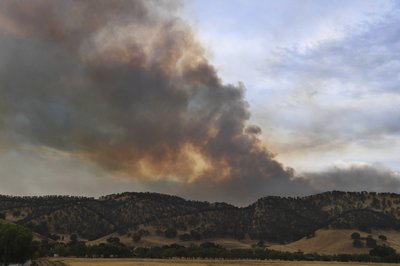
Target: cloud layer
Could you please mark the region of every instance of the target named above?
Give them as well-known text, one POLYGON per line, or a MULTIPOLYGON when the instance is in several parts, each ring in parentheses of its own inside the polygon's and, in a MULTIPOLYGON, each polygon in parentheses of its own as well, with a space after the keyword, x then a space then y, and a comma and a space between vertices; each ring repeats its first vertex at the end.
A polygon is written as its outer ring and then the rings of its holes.
POLYGON ((398 171, 398 160, 400 140, 399 116, 400 112, 399 75, 400 68, 399 47, 399 7, 394 5, 392 10, 373 22, 365 22, 348 28, 342 38, 323 41, 305 49, 288 48, 282 49, 265 63, 263 74, 268 77, 269 87, 258 97, 256 119, 261 125, 267 124, 271 129, 266 136, 275 150, 283 155, 279 158, 299 170, 322 168, 339 159, 352 161, 379 162, 398 171))

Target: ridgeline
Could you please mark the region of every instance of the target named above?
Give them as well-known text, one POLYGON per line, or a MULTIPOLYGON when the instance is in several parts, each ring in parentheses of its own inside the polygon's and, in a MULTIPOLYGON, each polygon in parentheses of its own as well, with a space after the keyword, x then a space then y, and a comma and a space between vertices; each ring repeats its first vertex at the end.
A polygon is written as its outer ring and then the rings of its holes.
POLYGON ((344 192, 334 191, 305 197, 265 197, 246 207, 238 207, 224 203, 212 203, 186 200, 179 197, 154 193, 133 193, 129 192, 104 196, 97 199, 86 197, 57 196, 24 197, 0 196, 0 218, 28 227, 39 236, 53 240, 62 240, 69 241, 71 234, 84 241, 95 241, 114 234, 127 237, 136 245, 147 238, 153 237, 178 240, 182 242, 199 241, 213 238, 266 241, 277 243, 289 243, 314 234, 318 230, 324 228, 347 229, 355 229, 367 232, 373 229, 396 230, 400 229, 400 195, 391 193, 355 192, 344 192))

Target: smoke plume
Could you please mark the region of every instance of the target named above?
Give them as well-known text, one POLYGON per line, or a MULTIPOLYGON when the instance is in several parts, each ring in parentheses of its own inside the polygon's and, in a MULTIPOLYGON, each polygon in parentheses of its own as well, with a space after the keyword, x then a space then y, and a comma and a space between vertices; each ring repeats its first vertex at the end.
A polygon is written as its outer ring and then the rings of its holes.
POLYGON ((380 164, 358 163, 350 163, 329 168, 325 171, 304 173, 304 174, 310 182, 312 186, 321 191, 333 190, 352 191, 363 191, 386 192, 393 192, 398 193, 400 190, 400 173, 389 169, 380 164))
POLYGON ((68 152, 83 159, 94 162, 116 177, 155 182, 171 181, 181 185, 182 192, 197 197, 207 192, 214 198, 255 198, 261 195, 303 193, 309 189, 307 183, 294 178, 293 171, 282 166, 259 140, 260 127, 247 124, 250 116, 248 104, 244 97, 244 85, 226 85, 219 78, 214 67, 207 61, 202 47, 196 39, 192 30, 177 14, 179 4, 169 1, 100 0, 96 1, 43 0, 25 1, 3 0, 0 4, 0 138, 7 143, 37 145, 68 152))

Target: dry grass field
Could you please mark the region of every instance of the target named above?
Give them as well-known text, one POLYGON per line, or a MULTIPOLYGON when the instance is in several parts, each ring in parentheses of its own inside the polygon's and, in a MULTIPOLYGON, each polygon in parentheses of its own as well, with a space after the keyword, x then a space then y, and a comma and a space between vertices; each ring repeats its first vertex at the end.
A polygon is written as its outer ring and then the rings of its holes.
MULTIPOLYGON (((370 248, 365 247, 361 248, 354 248, 352 244, 351 234, 358 230, 338 229, 321 229, 315 232, 315 236, 311 238, 304 238, 294 242, 284 245, 272 245, 267 248, 284 251, 294 252, 300 250, 306 253, 313 253, 315 252, 321 254, 350 254, 369 253, 370 248)), ((394 248, 399 252, 400 250, 400 232, 392 230, 388 231, 378 230, 374 230, 370 233, 360 232, 362 237, 366 237, 370 235, 377 240, 380 245, 386 244, 394 248), (379 235, 383 235, 387 236, 387 241, 383 241, 379 240, 379 235)))
MULTIPOLYGON (((385 244, 394 248, 400 253, 400 232, 393 230, 374 230, 368 233, 359 231, 355 229, 320 229, 315 232, 315 236, 311 238, 305 237, 297 241, 283 245, 267 242, 266 246, 270 249, 293 252, 300 251, 307 253, 315 253, 327 255, 340 254, 352 254, 369 253, 370 249, 366 247, 358 248, 353 247, 351 234, 356 231, 360 233, 362 237, 366 237, 370 235, 377 240, 380 245, 385 244), (385 235, 388 241, 383 241, 379 240, 379 235, 385 235)), ((103 243, 110 237, 118 237, 122 243, 128 246, 141 246, 145 247, 177 244, 188 247, 193 244, 198 245, 204 242, 212 242, 228 249, 245 249, 252 248, 258 241, 247 238, 240 240, 229 238, 213 238, 203 239, 199 241, 184 241, 174 238, 170 239, 155 235, 157 234, 147 227, 146 230, 151 231, 151 235, 142 237, 140 241, 136 243, 132 242, 132 237, 125 236, 121 236, 116 233, 111 234, 95 240, 86 243, 92 245, 103 243)), ((68 239, 67 235, 64 239, 68 239)))
POLYGON ((61 262, 65 265, 76 266, 170 266, 174 265, 205 266, 217 266, 221 265, 228 266, 237 266, 244 265, 249 266, 253 265, 258 266, 283 266, 287 265, 292 266, 336 266, 347 265, 360 266, 394 265, 396 264, 363 263, 355 263, 333 262, 313 262, 269 261, 235 260, 165 260, 121 259, 85 259, 63 258, 59 258, 57 259, 53 259, 54 262, 61 262))

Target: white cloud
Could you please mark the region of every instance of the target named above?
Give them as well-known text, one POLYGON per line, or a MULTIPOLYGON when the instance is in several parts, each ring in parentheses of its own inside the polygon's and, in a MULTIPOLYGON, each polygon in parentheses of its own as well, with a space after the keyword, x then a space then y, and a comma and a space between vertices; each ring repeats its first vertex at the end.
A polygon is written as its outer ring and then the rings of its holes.
POLYGON ((213 51, 211 60, 217 67, 224 80, 231 83, 235 83, 239 80, 244 81, 249 88, 249 97, 252 98, 252 92, 257 89, 261 89, 268 84, 259 70, 264 66, 266 60, 272 60, 271 54, 280 48, 295 48, 302 50, 313 47, 323 42, 341 39, 347 35, 349 26, 354 31, 362 30, 362 23, 366 21, 375 21, 380 19, 381 15, 392 7, 392 1, 314 1, 310 0, 304 1, 289 0, 277 1, 219 0, 221 1, 194 0, 187 3, 186 13, 184 15, 196 28, 202 42, 213 51))
MULTIPOLYGON (((310 163, 304 161, 306 157, 314 158, 314 169, 318 167, 324 154, 328 154, 330 159, 348 158, 357 159, 362 158, 370 162, 375 160, 392 167, 394 157, 400 153, 400 130, 400 81, 398 73, 400 72, 400 57, 398 52, 400 47, 398 10, 394 9, 383 21, 365 24, 366 30, 354 33, 342 39, 323 43, 304 51, 286 49, 274 63, 266 66, 266 75, 270 76, 270 89, 276 92, 275 97, 267 98, 270 91, 266 90, 257 105, 257 113, 265 113, 270 115, 256 115, 256 120, 262 124, 271 126, 272 130, 267 132, 266 138, 283 154, 280 159, 289 158, 294 167, 304 168, 304 162, 310 168, 310 163)), ((398 162, 395 169, 399 169, 398 162)))

